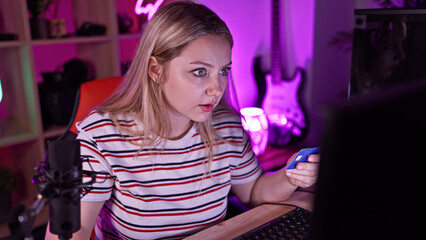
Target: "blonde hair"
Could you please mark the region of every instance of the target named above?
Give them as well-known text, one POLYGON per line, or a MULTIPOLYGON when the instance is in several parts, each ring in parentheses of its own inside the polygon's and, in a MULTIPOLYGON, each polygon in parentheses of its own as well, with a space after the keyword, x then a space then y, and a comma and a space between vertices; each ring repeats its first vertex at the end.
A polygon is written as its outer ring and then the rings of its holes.
MULTIPOLYGON (((171 126, 167 113, 172 108, 166 100, 162 87, 149 77, 148 70, 150 57, 155 57, 159 64, 163 65, 165 70, 161 76, 163 78, 167 75, 167 67, 170 61, 180 55, 183 49, 191 42, 201 36, 212 34, 222 36, 233 46, 233 38, 227 26, 213 11, 202 5, 191 2, 181 1, 171 3, 161 7, 147 25, 136 51, 132 62, 121 84, 112 96, 101 106, 100 111, 109 113, 116 126, 122 131, 131 135, 142 135, 146 137, 139 149, 152 144, 160 144, 163 138, 171 137, 171 126), (141 120, 144 128, 140 131, 130 132, 119 125, 117 119, 117 114, 131 113, 141 120)), ((195 123, 197 129, 206 147, 209 166, 213 157, 213 148, 218 137, 211 125, 211 116, 205 122, 195 123)), ((220 105, 229 107, 226 96, 221 100, 220 105)), ((156 81, 164 82, 162 78, 156 81)))

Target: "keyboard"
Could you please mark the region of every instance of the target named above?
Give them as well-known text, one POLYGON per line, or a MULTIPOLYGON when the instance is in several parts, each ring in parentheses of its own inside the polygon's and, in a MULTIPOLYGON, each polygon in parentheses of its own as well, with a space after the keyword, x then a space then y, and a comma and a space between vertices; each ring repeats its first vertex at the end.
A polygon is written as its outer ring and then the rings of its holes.
POLYGON ((243 240, 247 239, 251 240, 276 239, 284 240, 303 239, 308 239, 311 225, 312 212, 302 208, 296 208, 291 211, 267 223, 249 231, 233 239, 234 240, 243 240))

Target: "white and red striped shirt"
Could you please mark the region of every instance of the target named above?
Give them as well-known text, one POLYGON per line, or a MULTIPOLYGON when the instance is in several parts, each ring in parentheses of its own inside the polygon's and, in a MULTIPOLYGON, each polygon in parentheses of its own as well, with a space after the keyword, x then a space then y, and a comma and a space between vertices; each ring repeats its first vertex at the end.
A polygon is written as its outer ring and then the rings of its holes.
MULTIPOLYGON (((81 142, 81 156, 88 161, 83 161, 83 169, 106 174, 98 176, 93 190, 83 197, 81 201, 106 201, 95 224, 96 237, 100 239, 146 239, 181 238, 220 222, 226 216, 227 196, 232 184, 241 184, 253 181, 259 177, 262 171, 251 149, 250 139, 241 126, 240 118, 227 110, 214 110, 213 115, 213 125, 219 135, 229 142, 221 142, 214 150, 214 157, 211 167, 211 175, 205 174, 207 169, 205 147, 194 125, 185 136, 177 140, 169 140, 157 147, 148 147, 139 151, 139 146, 128 141, 137 139, 119 131, 113 124, 108 114, 102 114, 95 111, 77 126, 79 133, 78 138, 81 142)), ((132 119, 120 116, 119 124, 132 130, 138 128, 138 123, 132 119)))

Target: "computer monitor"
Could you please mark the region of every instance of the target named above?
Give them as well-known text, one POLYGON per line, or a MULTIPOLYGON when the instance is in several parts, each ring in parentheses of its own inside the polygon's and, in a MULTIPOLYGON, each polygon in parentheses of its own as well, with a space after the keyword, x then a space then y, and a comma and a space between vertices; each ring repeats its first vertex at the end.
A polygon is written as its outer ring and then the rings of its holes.
POLYGON ((424 234, 424 215, 426 204, 423 196, 426 182, 426 105, 426 81, 417 81, 410 83, 404 83, 384 89, 372 95, 354 99, 348 102, 329 106, 324 112, 325 124, 321 154, 321 159, 314 206, 312 233, 310 235, 313 240, 354 239, 416 239, 424 234))

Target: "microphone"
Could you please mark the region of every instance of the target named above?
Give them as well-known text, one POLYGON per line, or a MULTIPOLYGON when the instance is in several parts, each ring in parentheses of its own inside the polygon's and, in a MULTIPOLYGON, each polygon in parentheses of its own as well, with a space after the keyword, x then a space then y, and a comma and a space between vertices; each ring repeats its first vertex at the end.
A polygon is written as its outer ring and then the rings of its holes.
POLYGON ((73 139, 64 139, 48 143, 48 171, 45 173, 51 178, 43 190, 42 194, 48 198, 49 204, 50 232, 59 236, 59 239, 70 239, 73 233, 80 229, 80 196, 82 192, 82 163, 80 157, 80 141, 73 139))
POLYGON ((82 162, 86 160, 80 158, 80 142, 74 138, 63 138, 61 137, 56 140, 48 143, 47 159, 43 162, 39 162, 37 168, 37 174, 33 176, 32 181, 36 185, 38 193, 49 201, 49 208, 50 232, 57 235, 62 240, 66 240, 71 238, 73 233, 79 230, 81 226, 80 217, 80 200, 82 196, 88 193, 93 189, 92 184, 96 182, 96 175, 108 175, 108 173, 101 172, 87 171, 82 171, 82 162), (91 179, 83 184, 82 174, 83 174, 91 179), (82 189, 86 191, 82 194, 82 189))
POLYGON ((9 225, 12 235, 4 240, 25 239, 32 239, 31 232, 34 221, 37 216, 45 204, 47 197, 49 205, 50 232, 58 235, 59 239, 63 240, 67 240, 71 238, 73 233, 80 229, 80 201, 82 190, 84 187, 86 194, 92 189, 92 185, 96 180, 96 173, 89 171, 82 171, 82 162, 80 159, 80 142, 75 139, 60 139, 53 142, 48 142, 48 155, 43 164, 39 162, 37 168, 37 174, 33 176, 32 181, 36 186, 38 194, 35 203, 27 210, 24 205, 18 205, 13 211, 13 213, 9 220, 9 225), (89 182, 82 183, 82 173, 92 178, 89 182))

